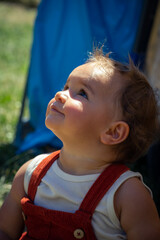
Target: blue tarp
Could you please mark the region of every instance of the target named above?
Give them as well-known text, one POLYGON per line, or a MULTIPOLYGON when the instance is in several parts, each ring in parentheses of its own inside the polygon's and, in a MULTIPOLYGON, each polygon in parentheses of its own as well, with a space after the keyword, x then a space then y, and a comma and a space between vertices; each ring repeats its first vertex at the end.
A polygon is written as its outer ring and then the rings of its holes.
POLYGON ((93 43, 105 43, 105 52, 113 52, 112 57, 118 60, 127 61, 128 53, 132 54, 143 5, 143 0, 57 0, 42 0, 38 8, 37 15, 34 27, 33 41, 29 71, 27 96, 29 100, 30 121, 35 130, 34 132, 28 134, 19 148, 19 151, 24 151, 30 148, 49 144, 55 147, 61 147, 61 142, 52 132, 45 127, 45 114, 47 105, 50 99, 53 98, 56 92, 62 89, 71 71, 79 65, 84 63, 87 59, 88 52, 92 51, 93 43))

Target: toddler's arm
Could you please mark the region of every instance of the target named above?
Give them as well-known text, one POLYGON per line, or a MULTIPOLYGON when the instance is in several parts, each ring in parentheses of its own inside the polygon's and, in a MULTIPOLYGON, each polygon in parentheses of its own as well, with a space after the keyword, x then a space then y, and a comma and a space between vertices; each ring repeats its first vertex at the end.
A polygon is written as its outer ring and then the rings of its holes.
POLYGON ((149 192, 138 178, 131 178, 125 182, 118 190, 115 195, 114 204, 115 202, 115 208, 117 215, 120 220, 122 228, 123 228, 127 235, 127 240, 160 240, 160 221, 157 210, 149 192))
POLYGON ((27 167, 30 161, 29 161, 22 166, 17 173, 13 181, 11 190, 3 204, 0 210, 0 240, 14 240, 19 239, 24 227, 24 223, 22 215, 21 204, 20 202, 22 197, 25 196, 24 187, 24 175, 27 167))

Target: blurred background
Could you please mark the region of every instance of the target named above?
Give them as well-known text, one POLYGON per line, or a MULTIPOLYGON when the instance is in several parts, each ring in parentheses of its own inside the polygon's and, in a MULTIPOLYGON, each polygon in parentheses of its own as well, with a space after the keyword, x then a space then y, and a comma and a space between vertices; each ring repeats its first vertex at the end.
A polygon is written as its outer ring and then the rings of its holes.
MULTIPOLYGON (((0 206, 10 187, 10 183, 16 171, 19 167, 19 162, 23 158, 22 162, 28 159, 28 154, 22 156, 16 156, 16 149, 13 143, 15 136, 18 119, 21 108, 24 91, 24 87, 26 83, 26 77, 27 75, 30 57, 30 50, 32 42, 32 38, 33 26, 37 10, 38 1, 21 1, 0 1, 0 206)), ((26 106, 26 111, 24 115, 27 117, 29 116, 26 106)))
MULTIPOLYGON (((8 192, 14 175, 20 166, 25 162, 36 155, 43 152, 49 152, 61 147, 61 143, 50 132, 49 134, 43 125, 44 119, 44 114, 48 100, 53 96, 56 91, 62 88, 67 76, 73 68, 85 62, 88 52, 92 50, 93 44, 104 44, 106 52, 112 51, 114 58, 126 62, 128 53, 147 75, 154 87, 160 88, 160 1, 135 0, 129 1, 131 6, 127 5, 122 6, 122 1, 96 0, 92 1, 88 0, 79 2, 70 0, 63 1, 35 0, 17 0, 3 1, 0 2, 0 205, 8 192), (109 8, 110 18, 106 17, 109 8), (70 25, 75 21, 73 29, 70 25), (119 18, 116 19, 117 14, 119 18)), ((142 172, 145 182, 149 185, 153 192, 155 202, 159 211, 160 207, 160 191, 158 183, 160 184, 159 170, 160 170, 158 161, 159 155, 159 144, 157 144, 138 163, 131 166, 133 170, 142 172)))

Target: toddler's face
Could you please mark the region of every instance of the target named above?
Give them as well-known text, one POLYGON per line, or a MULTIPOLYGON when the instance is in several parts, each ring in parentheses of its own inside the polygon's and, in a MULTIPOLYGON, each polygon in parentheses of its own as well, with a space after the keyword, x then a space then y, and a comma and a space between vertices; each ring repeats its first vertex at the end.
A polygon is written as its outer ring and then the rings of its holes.
POLYGON ((56 134, 62 141, 69 141, 73 139, 87 143, 93 141, 93 139, 99 141, 99 135, 101 131, 105 128, 109 128, 110 124, 115 120, 114 101, 114 93, 113 80, 112 73, 108 73, 108 77, 106 77, 101 69, 96 67, 94 63, 87 63, 76 68, 70 75, 67 81, 63 91, 58 92, 55 96, 49 103, 47 108, 46 117, 46 126, 56 134))

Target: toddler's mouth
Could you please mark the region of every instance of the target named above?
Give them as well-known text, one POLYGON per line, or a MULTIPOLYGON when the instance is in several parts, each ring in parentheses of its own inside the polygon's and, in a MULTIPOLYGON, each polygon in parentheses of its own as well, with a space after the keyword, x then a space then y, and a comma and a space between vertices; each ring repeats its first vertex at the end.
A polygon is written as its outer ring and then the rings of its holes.
POLYGON ((50 105, 50 109, 53 111, 63 114, 55 104, 55 102, 54 102, 50 105))

